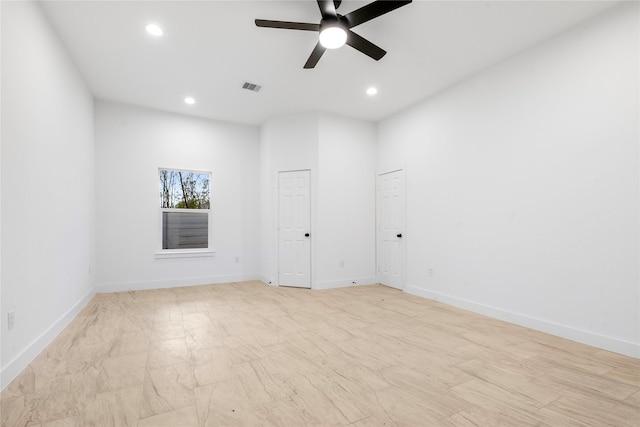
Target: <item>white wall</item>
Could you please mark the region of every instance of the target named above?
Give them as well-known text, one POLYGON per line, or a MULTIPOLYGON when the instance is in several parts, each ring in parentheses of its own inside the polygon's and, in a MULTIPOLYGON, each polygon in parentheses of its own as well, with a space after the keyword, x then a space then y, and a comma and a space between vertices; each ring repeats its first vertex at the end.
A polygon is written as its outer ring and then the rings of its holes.
POLYGON ((262 278, 266 282, 277 283, 277 171, 311 169, 312 241, 312 289, 322 289, 375 282, 375 124, 365 121, 318 113, 304 113, 271 119, 263 125, 261 132, 261 217, 262 278))
POLYGON ((89 91, 36 3, 28 2, 2 2, 2 72, 2 156, 1 160, 2 252, 2 292, 1 323, 2 387, 26 366, 74 316, 93 294, 90 274, 94 241, 94 186, 93 101, 89 91), (15 311, 15 328, 8 331, 7 316, 10 310, 15 311))
POLYGON ((374 123, 331 115, 324 114, 320 116, 318 155, 319 171, 318 175, 317 226, 315 231, 317 256, 315 260, 316 280, 316 288, 326 288, 356 284, 375 284, 375 188, 376 128, 374 123))
POLYGON ((638 4, 627 4, 494 67, 379 124, 378 168, 382 170, 400 164, 407 164, 407 291, 616 351, 640 356, 639 231, 639 109, 638 4), (434 277, 428 277, 428 268, 433 268, 434 277))
POLYGON ((259 187, 258 182, 259 160, 259 128, 178 115, 102 101, 96 101, 96 150, 97 238, 97 267, 96 286, 99 291, 153 288, 255 279, 259 268, 259 187), (211 194, 212 202, 212 247, 216 252, 215 257, 156 259, 155 255, 159 250, 159 187, 158 168, 186 169, 212 172, 211 194))

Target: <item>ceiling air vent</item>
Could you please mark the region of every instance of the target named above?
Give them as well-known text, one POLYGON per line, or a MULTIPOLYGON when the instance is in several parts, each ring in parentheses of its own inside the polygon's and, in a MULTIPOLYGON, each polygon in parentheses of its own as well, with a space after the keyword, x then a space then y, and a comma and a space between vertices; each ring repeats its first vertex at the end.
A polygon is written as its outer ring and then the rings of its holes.
POLYGON ((253 83, 245 82, 244 82, 242 86, 243 89, 249 90, 255 92, 259 92, 262 87, 262 86, 253 83))

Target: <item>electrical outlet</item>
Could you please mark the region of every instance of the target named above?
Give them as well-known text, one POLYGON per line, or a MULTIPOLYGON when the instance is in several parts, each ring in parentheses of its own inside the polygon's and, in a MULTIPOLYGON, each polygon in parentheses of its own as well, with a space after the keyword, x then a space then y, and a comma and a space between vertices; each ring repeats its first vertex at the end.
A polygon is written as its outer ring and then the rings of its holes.
POLYGON ((434 269, 430 268, 428 270, 428 275, 431 277, 433 277, 434 273, 433 274, 433 270, 434 269))
POLYGON ((340 263, 340 267, 343 268, 344 266, 344 260, 341 260, 340 263))
POLYGON ((12 310, 8 312, 8 330, 12 330, 14 328, 15 320, 15 315, 14 310, 12 310))
POLYGON ((235 263, 239 263, 239 256, 236 256, 235 259, 235 263))

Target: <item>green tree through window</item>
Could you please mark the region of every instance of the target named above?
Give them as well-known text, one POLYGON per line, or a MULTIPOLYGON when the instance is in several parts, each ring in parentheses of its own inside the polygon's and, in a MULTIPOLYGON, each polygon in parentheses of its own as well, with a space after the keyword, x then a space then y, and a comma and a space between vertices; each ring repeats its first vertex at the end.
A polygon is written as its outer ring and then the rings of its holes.
POLYGON ((161 207, 166 208, 189 209, 210 209, 210 174, 207 173, 160 169, 160 187, 161 207))

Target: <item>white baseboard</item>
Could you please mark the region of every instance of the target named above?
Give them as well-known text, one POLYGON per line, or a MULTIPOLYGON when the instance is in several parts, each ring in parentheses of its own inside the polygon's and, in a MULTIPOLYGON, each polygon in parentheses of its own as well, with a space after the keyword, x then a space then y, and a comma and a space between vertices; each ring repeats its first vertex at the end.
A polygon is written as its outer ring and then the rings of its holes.
POLYGON ((12 381, 37 357, 80 312, 88 303, 96 293, 93 287, 89 292, 39 336, 34 340, 21 352, 5 365, 0 374, 0 390, 2 390, 12 381))
POLYGON ((355 286, 374 284, 378 282, 376 278, 355 278, 353 279, 346 279, 331 281, 325 281, 317 282, 312 285, 312 289, 319 290, 323 290, 341 288, 355 286))
POLYGON ((96 284, 96 293, 103 293, 122 292, 136 290, 146 290, 204 285, 256 280, 264 281, 260 274, 244 274, 240 275, 235 275, 206 277, 184 278, 169 280, 137 282, 116 283, 96 284))
POLYGON ((611 337, 605 336, 532 317, 489 306, 441 293, 427 290, 411 285, 406 285, 405 292, 433 300, 498 319, 567 339, 640 359, 640 344, 626 341, 611 337))

